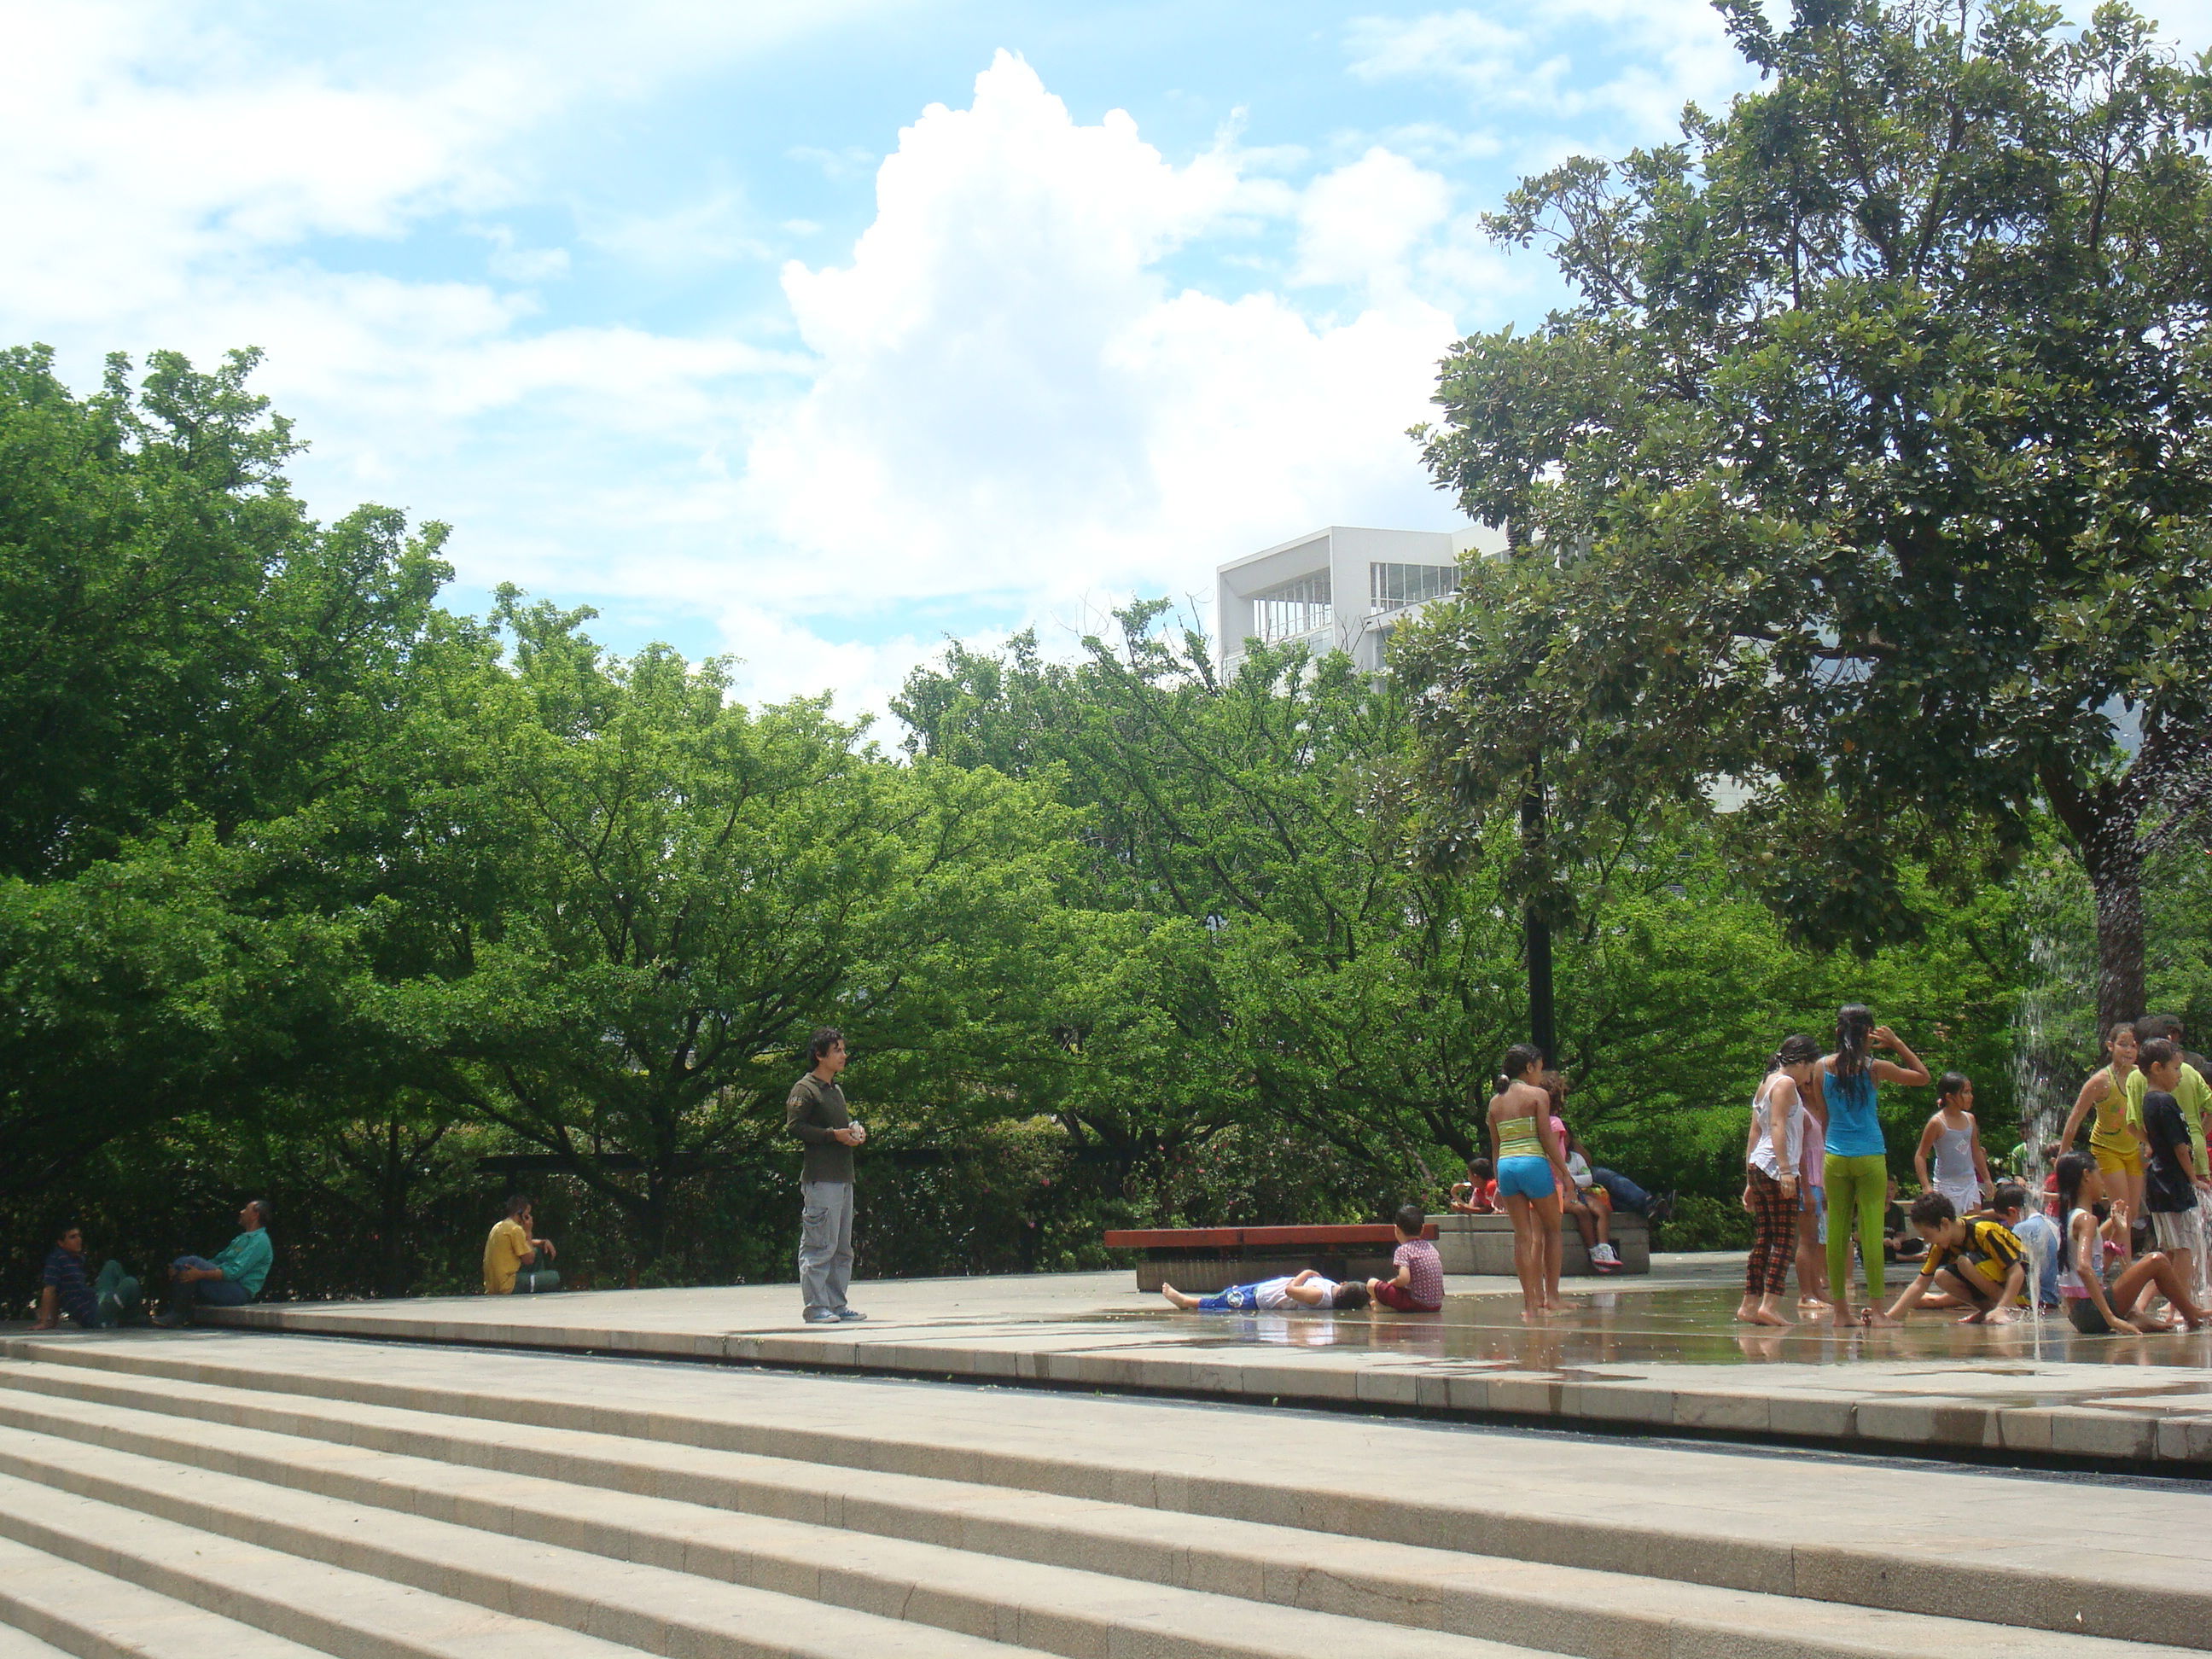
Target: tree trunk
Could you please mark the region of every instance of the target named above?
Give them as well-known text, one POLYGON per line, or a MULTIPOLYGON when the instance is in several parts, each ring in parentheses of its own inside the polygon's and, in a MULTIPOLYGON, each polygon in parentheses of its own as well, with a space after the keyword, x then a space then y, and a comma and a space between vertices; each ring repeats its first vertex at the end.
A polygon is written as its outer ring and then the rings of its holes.
MULTIPOLYGON (((1523 904, 1524 959, 1528 985, 1530 1042, 1540 1050, 1548 1066, 1557 1066, 1556 1031, 1551 929, 1539 897, 1531 896, 1523 904)), ((1540 760, 1531 766, 1529 784, 1520 805, 1520 828, 1524 847, 1533 851, 1540 848, 1545 837, 1545 811, 1540 760)))
POLYGON ((1532 899, 1524 905, 1524 950, 1528 984, 1530 1042, 1542 1053, 1547 1065, 1557 1066, 1557 1055, 1551 927, 1542 917, 1537 902, 1532 899))
POLYGON ((2146 932, 2142 902, 2142 880, 2145 854, 2138 829, 2139 806, 2131 787, 2142 785, 2132 768, 2127 782, 2084 789, 2066 775, 2046 769, 2043 779, 2046 797, 2074 843, 2094 895, 2098 963, 2097 1004, 2100 1036, 2114 1024, 2137 1019, 2146 1012, 2146 932))
POLYGON ((2146 939, 2142 898, 2142 857, 2130 836, 2124 846, 2099 845, 2097 838, 2082 843, 2084 863, 2094 899, 2097 947, 2099 1027, 2100 1034, 2117 1022, 2140 1018, 2146 1011, 2146 939))

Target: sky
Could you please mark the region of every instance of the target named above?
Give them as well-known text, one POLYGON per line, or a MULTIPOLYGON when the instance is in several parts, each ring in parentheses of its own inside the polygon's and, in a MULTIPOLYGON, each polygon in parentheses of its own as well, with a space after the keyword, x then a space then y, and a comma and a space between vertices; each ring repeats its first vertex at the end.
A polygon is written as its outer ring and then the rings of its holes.
MULTIPOLYGON (((591 631, 618 651, 665 640, 693 656, 729 653, 748 702, 832 691, 847 714, 881 709, 910 668, 956 637, 985 647, 1027 626, 1057 655, 1133 596, 1165 595, 1209 614, 1214 565, 1330 523, 1446 530, 1461 522, 1405 432, 1427 416, 1439 357, 1465 333, 1539 321, 1560 297, 1540 257, 1491 245, 1479 222, 1518 178, 1575 152, 1605 155, 1671 137, 1686 100, 1717 108, 1753 83, 1703 0, 1498 0, 1456 9, 1275 3, 1034 5, 863 0, 629 0, 625 5, 3 0, 0 68, 0 343, 47 343, 72 384, 90 389, 107 352, 264 350, 256 383, 311 444, 292 477, 324 518, 371 501, 452 525, 453 607, 482 611, 499 582, 601 613, 591 631)), ((2172 31, 2194 49, 2212 36, 2212 0, 2193 0, 2172 31)))

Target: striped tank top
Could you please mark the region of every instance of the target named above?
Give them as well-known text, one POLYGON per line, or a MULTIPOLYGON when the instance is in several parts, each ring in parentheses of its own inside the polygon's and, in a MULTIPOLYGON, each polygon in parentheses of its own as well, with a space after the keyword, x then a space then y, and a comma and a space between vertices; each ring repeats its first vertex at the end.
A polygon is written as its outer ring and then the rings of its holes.
POLYGON ((1544 1158, 1544 1152, 1536 1132, 1535 1120, 1532 1115, 1499 1121, 1498 1126, 1499 1158, 1526 1157, 1544 1158))

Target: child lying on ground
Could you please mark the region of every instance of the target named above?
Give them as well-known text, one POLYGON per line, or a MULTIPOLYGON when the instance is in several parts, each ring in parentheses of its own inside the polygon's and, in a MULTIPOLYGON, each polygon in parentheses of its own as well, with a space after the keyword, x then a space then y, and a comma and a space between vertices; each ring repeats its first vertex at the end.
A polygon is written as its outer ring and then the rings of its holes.
POLYGON ((1273 1310, 1302 1307, 1355 1310, 1368 1305, 1370 1296, 1366 1283, 1358 1280, 1332 1281, 1310 1267, 1292 1276, 1236 1285, 1207 1296, 1194 1296, 1164 1283, 1160 1292, 1179 1310, 1207 1312, 1273 1310))

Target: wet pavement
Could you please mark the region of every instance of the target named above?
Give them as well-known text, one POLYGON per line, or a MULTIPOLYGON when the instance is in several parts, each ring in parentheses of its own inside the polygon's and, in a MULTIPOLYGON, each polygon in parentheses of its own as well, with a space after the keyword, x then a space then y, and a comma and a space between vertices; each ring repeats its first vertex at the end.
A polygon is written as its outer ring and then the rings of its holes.
POLYGON ((2136 1366, 2212 1367, 2212 1334, 2085 1337, 2056 1313, 1997 1326, 1960 1324, 1956 1312, 1915 1312, 1899 1328, 1837 1328, 1832 1322, 1805 1322, 1784 1330, 1751 1328, 1734 1321, 1741 1287, 1688 1283, 1638 1289, 1595 1288, 1568 1292, 1566 1309, 1533 1328, 1521 1321, 1519 1291, 1473 1291, 1450 1295, 1440 1315, 1294 1313, 1247 1316, 1181 1314, 1150 1307, 1090 1315, 1091 1322, 1150 1328, 1163 1340, 1195 1346, 1267 1345, 1310 1348, 1345 1347, 1540 1369, 1662 1363, 1713 1365, 1784 1362, 1825 1366, 1903 1360, 2097 1364, 2136 1366))
POLYGON ((1521 1323, 1517 1287, 1504 1279, 1451 1276, 1441 1314, 1185 1315, 1136 1290, 1128 1272, 863 1283, 852 1290, 864 1322, 805 1325, 792 1285, 384 1302, 265 1304, 208 1314, 210 1324, 317 1335, 926 1377, 995 1385, 1135 1390, 1253 1404, 1407 1411, 1636 1431, 1844 1444, 2212 1473, 2212 1334, 2081 1338, 2055 1316, 1996 1328, 1960 1326, 1948 1313, 1917 1314, 1901 1330, 1753 1329, 1735 1324, 1741 1257, 1656 1257, 1651 1275, 1566 1281, 1566 1310, 1534 1328, 1521 1323))

